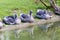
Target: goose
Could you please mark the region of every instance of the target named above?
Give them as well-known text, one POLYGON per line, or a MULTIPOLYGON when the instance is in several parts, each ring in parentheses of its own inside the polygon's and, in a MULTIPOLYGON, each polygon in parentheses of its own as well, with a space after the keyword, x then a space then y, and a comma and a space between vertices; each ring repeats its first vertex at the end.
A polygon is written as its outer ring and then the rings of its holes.
MULTIPOLYGON (((27 23, 26 22, 30 23, 34 21, 34 19, 32 15, 32 11, 31 10, 29 14, 27 14, 21 13, 20 16, 20 18, 21 22, 27 23)), ((32 37, 33 35, 34 27, 32 26, 33 27, 29 27, 17 30, 14 31, 16 39, 17 38, 21 37, 18 35, 22 32, 21 31, 27 30, 30 34, 31 32, 32 37)), ((23 12, 20 10, 19 10, 19 12, 23 12)))
POLYGON ((3 19, 3 23, 9 25, 14 25, 18 23, 17 21, 21 21, 17 19, 17 12, 18 11, 14 10, 14 15, 4 17, 3 19))
POLYGON ((30 13, 28 15, 23 13, 20 14, 21 23, 22 22, 34 22, 34 19, 32 15, 32 11, 30 9, 30 13))
POLYGON ((40 19, 48 19, 52 17, 47 11, 47 10, 38 9, 37 12, 36 17, 40 19))

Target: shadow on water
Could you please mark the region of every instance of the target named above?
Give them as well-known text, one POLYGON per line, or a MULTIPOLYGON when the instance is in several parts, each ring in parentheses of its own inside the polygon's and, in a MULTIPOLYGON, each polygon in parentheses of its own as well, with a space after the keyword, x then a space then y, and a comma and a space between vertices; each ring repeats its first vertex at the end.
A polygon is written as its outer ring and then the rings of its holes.
MULTIPOLYGON (((34 40, 48 40, 46 39, 51 40, 60 40, 59 36, 60 38, 59 34, 60 36, 60 22, 54 22, 56 23, 52 23, 41 25, 37 25, 40 27, 36 28, 40 30, 36 30, 35 28, 34 33, 34 40)), ((17 34, 17 31, 19 30, 13 30, 15 31, 10 31, 0 32, 0 40, 33 40, 30 36, 28 32, 26 31, 22 32, 17 34)))

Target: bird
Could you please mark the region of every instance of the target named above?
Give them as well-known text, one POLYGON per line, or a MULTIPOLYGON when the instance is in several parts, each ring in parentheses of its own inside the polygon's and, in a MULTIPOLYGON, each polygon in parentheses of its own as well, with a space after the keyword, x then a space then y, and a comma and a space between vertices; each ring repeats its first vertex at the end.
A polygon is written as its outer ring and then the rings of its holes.
POLYGON ((20 16, 21 22, 28 22, 29 23, 34 22, 34 17, 32 15, 32 10, 30 10, 29 14, 27 14, 21 13, 20 16))
POLYGON ((48 13, 48 11, 47 10, 38 9, 35 17, 39 18, 40 19, 48 19, 53 17, 48 13))
MULTIPOLYGON (((13 15, 7 16, 2 19, 2 22, 7 25, 14 25, 18 23, 17 20, 18 20, 17 17, 17 11, 16 10, 12 11, 14 12, 13 15)), ((19 21, 20 21, 20 20, 19 19, 19 21)))

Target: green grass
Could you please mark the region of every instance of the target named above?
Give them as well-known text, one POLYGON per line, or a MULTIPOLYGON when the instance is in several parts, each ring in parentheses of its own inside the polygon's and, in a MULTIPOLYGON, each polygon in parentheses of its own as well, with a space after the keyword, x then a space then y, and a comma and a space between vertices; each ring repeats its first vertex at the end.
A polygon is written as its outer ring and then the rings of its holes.
POLYGON ((35 0, 0 0, 0 17, 3 17, 8 15, 12 13, 9 13, 10 10, 17 8, 21 10, 25 13, 28 13, 29 10, 33 10, 33 13, 35 13, 38 7, 43 8, 45 8, 43 4, 40 3, 39 5, 36 5, 34 1, 35 0))
MULTIPOLYGON (((47 8, 41 3, 37 4, 39 5, 35 4, 34 0, 0 0, 0 18, 4 18, 2 17, 12 14, 11 12, 10 14, 10 10, 17 8, 23 11, 23 13, 28 13, 29 10, 33 10, 33 12, 34 16, 38 7, 42 9, 43 9, 47 8)), ((21 38, 18 39, 20 40, 52 40, 53 33, 51 29, 48 33, 46 33, 44 32, 38 28, 35 28, 34 33, 34 39, 32 39, 27 31, 21 32, 21 38)), ((55 39, 53 40, 60 40, 60 31, 59 27, 56 31, 55 39)), ((10 40, 15 40, 14 35, 14 33, 11 33, 10 35, 10 37, 11 35, 10 40)), ((60 1, 58 0, 59 2, 57 3, 60 7, 60 1)), ((46 0, 47 4, 49 3, 47 2, 46 0)), ((20 14, 19 12, 18 14, 20 14)))
MULTIPOLYGON (((29 10, 33 10, 33 12, 35 15, 37 8, 45 9, 46 7, 41 3, 37 4, 36 5, 34 0, 33 0, 0 0, 0 18, 1 18, 10 14, 13 14, 9 12, 11 10, 17 8, 21 10, 25 13, 28 13, 29 10)), ((45 1, 48 5, 50 3, 47 3, 47 0, 45 1)), ((58 4, 59 6, 60 4, 59 5, 60 2, 58 2, 58 4)), ((18 14, 19 14, 19 13, 18 12, 18 14)))

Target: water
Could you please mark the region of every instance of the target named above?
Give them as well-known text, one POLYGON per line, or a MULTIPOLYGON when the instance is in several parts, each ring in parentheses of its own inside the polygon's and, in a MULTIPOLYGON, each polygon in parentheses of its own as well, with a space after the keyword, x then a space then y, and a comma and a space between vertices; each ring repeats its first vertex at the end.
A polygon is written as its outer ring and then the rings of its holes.
POLYGON ((19 33, 17 33, 17 30, 11 31, 0 32, 0 40, 48 40, 46 39, 51 40, 60 40, 60 22, 54 22, 56 23, 45 24, 41 26, 39 27, 41 28, 37 27, 39 28, 35 28, 34 33, 34 38, 32 38, 31 34, 27 31, 25 31, 25 30, 19 33), (42 27, 42 31, 41 29, 42 27), (51 26, 51 27, 50 28, 50 26, 51 26), (46 27, 46 28, 45 29, 45 27, 46 27))

